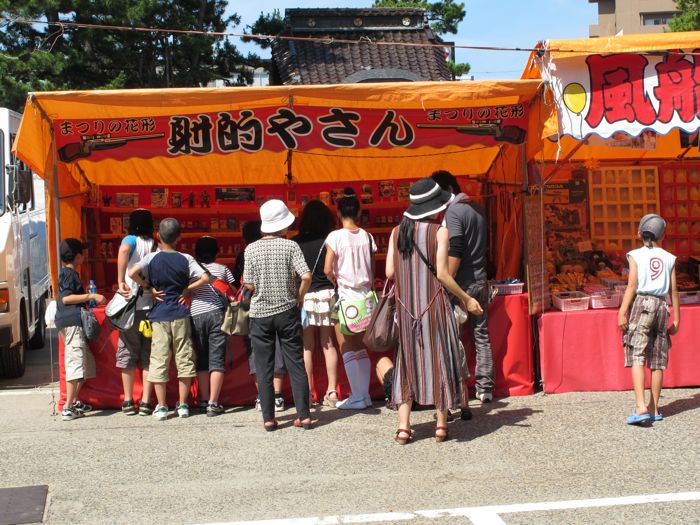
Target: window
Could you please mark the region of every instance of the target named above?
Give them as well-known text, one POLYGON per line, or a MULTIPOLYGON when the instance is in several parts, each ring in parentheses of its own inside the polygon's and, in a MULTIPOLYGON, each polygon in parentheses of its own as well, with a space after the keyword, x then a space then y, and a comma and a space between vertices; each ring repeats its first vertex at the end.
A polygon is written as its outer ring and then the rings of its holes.
POLYGON ((646 26, 650 26, 667 25, 674 16, 676 12, 656 12, 654 13, 641 13, 641 19, 642 25, 646 26))
POLYGON ((0 129, 0 170, 2 170, 0 173, 0 215, 5 214, 4 198, 5 200, 5 182, 6 178, 5 171, 5 136, 3 130, 0 129))

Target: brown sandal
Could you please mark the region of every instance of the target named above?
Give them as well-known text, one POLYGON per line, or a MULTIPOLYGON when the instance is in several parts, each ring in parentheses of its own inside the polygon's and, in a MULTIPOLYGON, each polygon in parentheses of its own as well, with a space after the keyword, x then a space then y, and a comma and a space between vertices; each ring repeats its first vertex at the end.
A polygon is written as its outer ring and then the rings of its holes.
POLYGON ((435 438, 436 442, 443 442, 448 439, 449 439, 449 431, 447 426, 436 426, 435 429, 435 438), (440 431, 444 431, 446 433, 443 435, 439 435, 438 432, 440 431))
POLYGON ((395 440, 398 444, 402 445, 406 445, 412 438, 412 434, 411 430, 402 429, 398 429, 395 434, 395 440), (408 437, 406 438, 400 438, 399 435, 403 433, 408 435, 408 437))
POLYGON ((323 399, 323 405, 328 406, 334 408, 336 407, 336 405, 339 401, 337 393, 335 390, 331 390, 327 392, 326 393, 323 399))
POLYGON ((296 418, 293 422, 293 426, 298 428, 302 428, 305 430, 310 430, 312 427, 312 419, 310 418, 300 419, 302 418, 296 418))

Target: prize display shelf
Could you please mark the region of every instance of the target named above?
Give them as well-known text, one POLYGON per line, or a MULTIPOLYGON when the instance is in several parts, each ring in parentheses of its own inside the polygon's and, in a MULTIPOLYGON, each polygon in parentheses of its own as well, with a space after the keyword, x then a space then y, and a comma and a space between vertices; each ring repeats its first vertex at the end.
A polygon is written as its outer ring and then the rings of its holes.
POLYGON ((666 166, 661 169, 661 186, 662 198, 661 214, 667 222, 667 229, 663 245, 668 250, 675 255, 683 257, 700 255, 700 166, 677 165, 675 166, 666 166))
POLYGON ((615 251, 629 251, 637 246, 636 236, 639 219, 647 213, 659 213, 659 189, 657 167, 607 167, 589 170, 589 201, 591 238, 599 249, 615 251))

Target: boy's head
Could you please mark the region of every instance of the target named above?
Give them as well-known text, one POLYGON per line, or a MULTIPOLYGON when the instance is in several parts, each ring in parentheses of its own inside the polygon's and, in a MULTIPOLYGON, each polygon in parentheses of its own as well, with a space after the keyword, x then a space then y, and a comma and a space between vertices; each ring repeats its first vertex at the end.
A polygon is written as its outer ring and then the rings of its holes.
POLYGON ((177 242, 181 234, 180 223, 174 218, 164 218, 159 225, 159 236, 162 243, 173 247, 177 242))
POLYGON ((660 241, 665 234, 666 224, 665 220, 660 216, 656 214, 646 214, 640 221, 638 231, 640 236, 644 241, 651 242, 660 241))
POLYGON ((455 195, 461 194, 461 189, 457 180, 455 176, 448 171, 444 170, 439 170, 433 173, 431 177, 443 190, 448 191, 455 195))
POLYGON ((72 238, 66 238, 61 242, 60 249, 60 254, 61 262, 68 264, 81 264, 83 257, 83 251, 89 246, 85 243, 84 243, 78 239, 72 238))
POLYGON ((153 217, 150 211, 143 209, 138 209, 133 211, 132 211, 129 217, 129 222, 128 233, 131 235, 148 237, 152 237, 154 224, 153 223, 153 217))
POLYGON ((208 236, 204 236, 197 240, 195 247, 195 259, 201 263, 206 264, 214 262, 219 251, 218 243, 215 238, 208 236))

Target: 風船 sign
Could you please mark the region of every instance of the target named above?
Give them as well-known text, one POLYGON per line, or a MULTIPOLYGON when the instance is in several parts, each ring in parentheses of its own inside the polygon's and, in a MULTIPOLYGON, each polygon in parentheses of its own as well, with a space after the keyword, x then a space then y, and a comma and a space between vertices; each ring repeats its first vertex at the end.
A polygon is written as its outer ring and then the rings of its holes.
POLYGON ((607 139, 621 131, 637 137, 647 129, 663 135, 676 128, 690 133, 700 128, 700 50, 686 51, 672 50, 644 54, 624 53, 604 55, 599 54, 550 60, 541 66, 541 70, 550 82, 554 93, 558 111, 560 134, 582 139, 591 133, 607 139))

